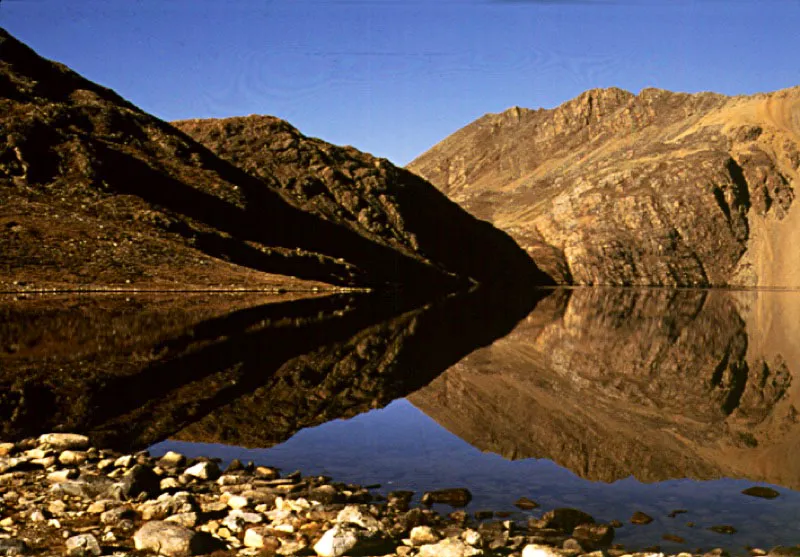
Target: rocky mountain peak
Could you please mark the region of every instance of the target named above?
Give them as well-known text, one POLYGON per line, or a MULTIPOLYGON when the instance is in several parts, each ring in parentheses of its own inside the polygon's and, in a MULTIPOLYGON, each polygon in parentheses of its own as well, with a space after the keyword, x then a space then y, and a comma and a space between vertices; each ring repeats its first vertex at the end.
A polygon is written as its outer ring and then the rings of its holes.
POLYGON ((725 285, 800 286, 800 261, 789 245, 800 240, 800 212, 795 216, 792 207, 800 166, 800 106, 798 88, 751 96, 729 97, 713 93, 688 94, 648 88, 636 95, 620 89, 593 89, 551 110, 505 112, 525 116, 508 124, 498 120, 480 119, 449 136, 407 166, 427 179, 476 216, 484 218, 510 233, 532 258, 559 283, 635 285, 725 285))

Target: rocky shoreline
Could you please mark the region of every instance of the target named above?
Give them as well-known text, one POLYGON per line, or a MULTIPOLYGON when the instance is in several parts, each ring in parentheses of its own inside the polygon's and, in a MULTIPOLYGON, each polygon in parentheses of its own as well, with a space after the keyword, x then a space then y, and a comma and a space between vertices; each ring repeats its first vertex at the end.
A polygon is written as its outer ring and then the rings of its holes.
MULTIPOLYGON (((318 555, 324 557, 347 555, 394 555, 406 557, 461 557, 501 555, 520 557, 577 556, 608 557, 663 555, 653 548, 639 552, 614 543, 615 524, 599 524, 589 515, 577 509, 553 509, 523 524, 507 519, 502 513, 453 511, 445 516, 429 508, 433 503, 464 507, 472 496, 465 488, 424 493, 421 506, 411 508, 412 491, 396 491, 383 496, 363 486, 342 484, 323 476, 302 476, 299 471, 284 475, 274 468, 232 461, 223 472, 216 461, 204 458, 190 459, 173 451, 157 459, 146 452, 124 454, 91 446, 88 438, 79 434, 53 433, 0 445, 0 555, 138 556, 159 554, 169 557, 209 554, 219 556, 318 555)), ((766 551, 753 548, 750 555, 800 555, 800 549, 782 547, 766 551)), ((536 508, 536 502, 522 498, 517 503, 520 508, 536 508)), ((701 555, 706 557, 728 555, 720 548, 701 555)))

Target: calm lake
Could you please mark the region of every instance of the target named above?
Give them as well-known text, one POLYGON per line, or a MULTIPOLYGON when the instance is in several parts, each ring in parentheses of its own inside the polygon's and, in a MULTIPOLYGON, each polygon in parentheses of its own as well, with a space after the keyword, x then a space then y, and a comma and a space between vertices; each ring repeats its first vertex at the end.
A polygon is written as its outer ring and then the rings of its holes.
POLYGON ((377 493, 406 488, 417 492, 440 487, 468 487, 474 496, 466 510, 507 511, 520 522, 556 507, 576 506, 602 521, 621 520, 615 541, 630 547, 660 546, 665 551, 725 547, 740 555, 748 545, 765 548, 800 543, 800 382, 794 379, 800 365, 800 292, 585 288, 537 290, 510 295, 477 291, 430 302, 395 296, 346 295, 266 304, 264 297, 238 294, 122 295, 0 297, 0 423, 4 440, 55 430, 86 432, 95 443, 120 449, 236 458, 360 484, 380 484, 377 493), (754 485, 772 486, 781 496, 770 501, 741 494, 754 485), (512 504, 522 495, 537 501, 541 508, 522 512, 512 504), (635 510, 650 514, 655 520, 645 527, 628 523, 635 510), (720 534, 707 529, 718 524, 734 526, 736 534, 720 534), (685 538, 684 544, 662 540, 664 533, 685 538))

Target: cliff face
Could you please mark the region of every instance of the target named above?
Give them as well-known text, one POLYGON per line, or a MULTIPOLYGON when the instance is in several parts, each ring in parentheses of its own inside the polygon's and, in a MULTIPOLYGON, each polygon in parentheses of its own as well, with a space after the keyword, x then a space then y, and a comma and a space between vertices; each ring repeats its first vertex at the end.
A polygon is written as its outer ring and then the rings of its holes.
MULTIPOLYGON (((511 239, 488 224, 477 221, 422 180, 383 161, 375 161, 352 150, 341 150, 351 159, 361 161, 361 177, 349 193, 327 200, 323 210, 287 189, 277 167, 254 176, 220 158, 173 127, 145 113, 112 92, 85 79, 61 65, 44 59, 0 29, 0 211, 0 288, 101 286, 180 288, 191 287, 269 286, 310 287, 326 284, 357 286, 407 285, 433 289, 452 289, 489 276, 480 272, 482 259, 493 257, 527 279, 537 269, 511 239), (335 215, 357 209, 359 187, 369 192, 368 206, 358 210, 357 226, 335 215), (433 242, 414 239, 442 228, 442 220, 431 218, 437 208, 451 230, 433 242), (477 242, 477 251, 465 250, 458 240, 459 233, 477 242), (433 207, 409 216, 408 207, 418 203, 433 207)), ((337 167, 293 159, 301 189, 310 197, 337 167)))
POLYGON ((800 286, 800 257, 792 247, 800 240, 800 212, 793 202, 800 171, 800 87, 796 88, 747 97, 728 97, 711 93, 685 94, 647 88, 637 95, 618 89, 591 90, 554 109, 529 110, 516 107, 499 114, 488 114, 454 133, 409 164, 407 168, 429 180, 464 208, 511 234, 539 265, 560 283, 630 285, 719 285, 800 286))
POLYGON ((796 331, 797 304, 776 293, 759 293, 740 298, 722 292, 601 290, 559 292, 540 303, 510 335, 470 355, 408 399, 450 431, 482 450, 497 452, 508 458, 548 458, 590 480, 613 481, 632 475, 645 482, 688 477, 698 479, 741 477, 797 487, 800 468, 792 450, 800 438, 797 409, 800 402, 795 366, 797 351, 788 340, 796 331), (778 334, 759 326, 766 319, 785 332, 778 334))

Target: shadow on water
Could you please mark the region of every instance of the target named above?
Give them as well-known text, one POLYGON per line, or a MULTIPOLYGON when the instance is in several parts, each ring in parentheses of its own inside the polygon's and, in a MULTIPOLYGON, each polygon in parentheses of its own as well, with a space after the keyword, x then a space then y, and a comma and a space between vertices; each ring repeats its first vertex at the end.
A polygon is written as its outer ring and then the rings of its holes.
POLYGON ((194 431, 201 440, 211 438, 233 444, 267 446, 287 439, 299 429, 382 406, 421 387, 476 348, 507 334, 545 294, 536 292, 512 296, 480 289, 428 303, 399 296, 334 296, 281 303, 260 304, 258 299, 236 296, 216 298, 147 299, 103 297, 2 300, 0 335, 0 416, 3 438, 19 438, 54 429, 87 432, 97 444, 123 449, 144 448, 180 430, 194 431))

